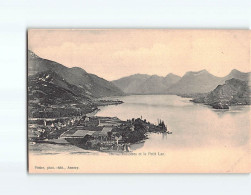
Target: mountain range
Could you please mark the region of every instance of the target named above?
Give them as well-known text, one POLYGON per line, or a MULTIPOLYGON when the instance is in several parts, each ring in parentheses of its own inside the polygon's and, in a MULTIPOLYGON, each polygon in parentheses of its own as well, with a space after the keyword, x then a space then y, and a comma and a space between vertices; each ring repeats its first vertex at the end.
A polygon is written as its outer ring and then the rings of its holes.
MULTIPOLYGON (((48 71, 51 76, 55 77, 54 81, 60 78, 69 85, 74 86, 74 87, 69 88, 79 95, 84 97, 95 98, 110 96, 119 96, 127 94, 167 94, 184 95, 188 96, 192 94, 200 94, 207 93, 215 89, 219 85, 223 85, 227 79, 235 78, 244 81, 249 81, 250 76, 250 72, 248 73, 241 72, 235 69, 230 72, 226 77, 218 77, 211 74, 206 70, 203 70, 195 72, 191 71, 186 73, 183 77, 170 73, 164 77, 156 75, 137 74, 115 80, 110 82, 93 74, 90 74, 81 68, 77 67, 69 68, 59 63, 49 60, 41 58, 28 49, 28 73, 29 77, 36 74, 48 71)), ((58 82, 57 86, 65 87, 65 84, 61 86, 62 81, 58 82)))
POLYGON ((144 74, 139 74, 133 75, 116 80, 112 81, 114 84, 124 92, 128 94, 168 94, 183 95, 200 94, 207 93, 215 89, 218 85, 226 83, 224 81, 234 78, 245 81, 249 81, 251 73, 244 73, 234 69, 227 76, 223 77, 218 77, 211 74, 206 70, 196 71, 198 72, 191 72, 193 71, 188 72, 182 77, 173 74, 169 74, 165 77, 161 77, 156 75, 152 75, 152 76, 144 74))
POLYGON ((178 81, 181 78, 178 76, 173 74, 169 74, 165 77, 163 77, 155 75, 149 76, 151 75, 141 74, 136 74, 128 77, 125 77, 118 80, 112 81, 114 84, 124 92, 128 94, 161 94, 166 92, 168 88, 178 81))

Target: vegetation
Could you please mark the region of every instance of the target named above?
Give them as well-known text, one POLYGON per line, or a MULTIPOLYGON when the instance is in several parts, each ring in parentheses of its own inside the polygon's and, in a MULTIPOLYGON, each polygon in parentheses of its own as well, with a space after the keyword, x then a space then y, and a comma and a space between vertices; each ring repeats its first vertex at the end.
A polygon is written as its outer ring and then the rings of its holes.
POLYGON ((196 103, 203 103, 207 105, 209 105, 216 109, 229 109, 229 106, 238 105, 250 105, 250 88, 247 81, 240 81, 242 80, 232 78, 232 79, 228 80, 222 85, 218 85, 214 90, 209 93, 199 97, 194 98, 192 101, 196 103))
POLYGON ((157 126, 139 118, 135 119, 134 118, 131 120, 127 120, 127 122, 113 129, 112 132, 115 132, 119 134, 116 136, 122 136, 122 140, 126 143, 135 143, 142 140, 146 139, 147 137, 146 133, 149 132, 166 132, 167 128, 166 130, 165 122, 160 120, 159 124, 157 126))

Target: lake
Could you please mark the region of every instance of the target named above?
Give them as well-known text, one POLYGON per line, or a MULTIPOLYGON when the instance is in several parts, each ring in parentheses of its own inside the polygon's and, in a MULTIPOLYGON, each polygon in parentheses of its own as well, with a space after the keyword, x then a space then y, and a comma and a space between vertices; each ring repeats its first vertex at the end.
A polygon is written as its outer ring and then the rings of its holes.
POLYGON ((191 102, 189 98, 184 98, 173 95, 133 95, 129 96, 108 98, 111 99, 118 99, 123 100, 124 104, 101 107, 99 112, 95 115, 100 116, 116 116, 122 120, 141 117, 146 120, 156 124, 159 119, 163 120, 167 126, 168 130, 174 133, 165 135, 152 133, 148 136, 149 138, 142 144, 132 146, 133 151, 138 152, 163 152, 168 156, 165 162, 171 166, 175 164, 172 170, 189 172, 188 169, 191 168, 191 172, 196 172, 208 170, 212 172, 221 170, 221 165, 226 172, 237 171, 242 168, 247 166, 248 158, 250 150, 250 106, 233 106, 228 110, 217 110, 205 105, 191 102))
POLYGON ((156 148, 161 148, 166 147, 171 148, 204 147, 212 146, 220 144, 226 146, 241 146, 246 145, 249 141, 249 135, 250 123, 249 116, 250 106, 236 106, 230 107, 230 110, 216 110, 204 105, 191 102, 189 98, 184 98, 173 95, 133 95, 131 96, 119 97, 120 100, 124 101, 124 104, 101 107, 101 110, 95 115, 100 116, 117 116, 119 119, 124 120, 141 117, 152 123, 157 124, 158 119, 164 120, 164 121, 167 126, 168 130, 173 132, 173 134, 165 136, 161 134, 156 134, 150 135, 148 140, 145 143, 145 147, 156 148))
MULTIPOLYGON (((250 106, 234 106, 227 110, 215 110, 208 106, 191 102, 189 98, 183 98, 173 95, 132 95, 130 96, 105 98, 114 100, 116 99, 123 100, 124 104, 104 106, 100 107, 100 111, 96 113, 96 116, 108 116, 117 117, 122 120, 143 117, 141 118, 156 124, 159 119, 163 120, 167 126, 168 130, 174 133, 165 135, 154 133, 148 134, 148 139, 141 143, 132 145, 131 148, 134 153, 143 153, 150 154, 160 153, 165 155, 157 157, 148 156, 147 161, 156 164, 158 166, 151 166, 152 172, 160 172, 164 170, 168 172, 240 172, 249 169, 250 141, 249 137, 250 133, 250 106)), ((87 151, 72 145, 36 144, 30 147, 31 155, 35 154, 41 156, 34 159, 41 158, 41 162, 45 158, 51 159, 55 154, 58 158, 62 158, 62 162, 68 163, 75 159, 82 162, 99 162, 99 158, 94 156, 108 155, 108 154, 91 151, 87 151)), ((131 158, 125 156, 118 158, 106 158, 111 160, 111 167, 113 162, 117 162, 117 165, 123 166, 123 162, 128 162, 133 161, 130 165, 132 170, 136 169, 136 165, 140 162, 142 170, 148 170, 149 167, 144 158, 136 157, 131 158)), ((100 171, 104 171, 101 166, 100 171)))

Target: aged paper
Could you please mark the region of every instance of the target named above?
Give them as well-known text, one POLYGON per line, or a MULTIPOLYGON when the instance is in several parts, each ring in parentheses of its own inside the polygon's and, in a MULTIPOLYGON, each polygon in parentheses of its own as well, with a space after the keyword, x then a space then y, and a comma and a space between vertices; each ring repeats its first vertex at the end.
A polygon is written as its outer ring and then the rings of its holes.
POLYGON ((28 29, 27 71, 28 125, 28 173, 250 173, 250 167, 250 30, 179 30, 157 29, 28 29))

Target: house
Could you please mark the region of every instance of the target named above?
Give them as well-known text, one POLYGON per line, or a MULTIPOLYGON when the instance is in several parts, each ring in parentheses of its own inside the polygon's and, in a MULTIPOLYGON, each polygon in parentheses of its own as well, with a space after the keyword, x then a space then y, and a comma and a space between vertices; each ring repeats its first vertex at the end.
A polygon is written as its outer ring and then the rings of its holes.
POLYGON ((105 140, 106 142, 108 139, 108 132, 111 132, 113 127, 111 126, 106 126, 100 131, 96 131, 93 135, 94 138, 97 139, 101 140, 101 141, 105 140))
POLYGON ((108 136, 107 133, 100 131, 95 131, 95 132, 92 136, 96 139, 103 141, 107 141, 108 136))
POLYGON ((107 133, 106 134, 111 131, 112 131, 112 126, 107 126, 103 127, 103 128, 101 132, 103 133, 107 133))
POLYGON ((87 135, 88 135, 92 136, 95 132, 96 131, 82 130, 78 130, 73 133, 75 134, 66 134, 61 138, 79 137, 77 138, 83 137, 83 138, 87 135))

